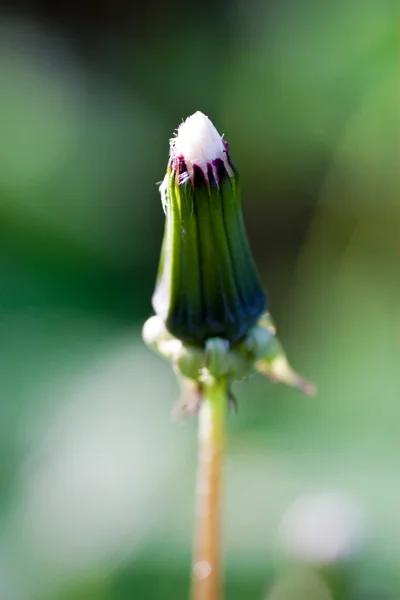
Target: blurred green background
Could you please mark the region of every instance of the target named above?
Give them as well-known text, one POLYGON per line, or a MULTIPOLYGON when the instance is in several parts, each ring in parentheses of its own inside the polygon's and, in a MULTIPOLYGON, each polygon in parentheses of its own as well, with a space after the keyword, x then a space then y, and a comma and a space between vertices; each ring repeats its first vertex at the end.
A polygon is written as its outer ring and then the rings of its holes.
POLYGON ((188 597, 196 455, 195 421, 173 424, 169 417, 179 389, 169 367, 147 350, 140 338, 141 323, 152 313, 151 300, 163 229, 163 214, 156 184, 166 171, 169 138, 182 119, 198 109, 206 113, 226 138, 242 178, 245 217, 249 236, 281 338, 296 369, 318 382, 319 394, 310 399, 257 377, 235 386, 240 413, 230 415, 224 519, 227 600, 395 600, 400 598, 400 493, 399 272, 400 250, 400 80, 399 4, 387 0, 273 1, 204 0, 201 4, 146 2, 16 0, 1 6, 0 25, 0 600, 156 600, 188 597))

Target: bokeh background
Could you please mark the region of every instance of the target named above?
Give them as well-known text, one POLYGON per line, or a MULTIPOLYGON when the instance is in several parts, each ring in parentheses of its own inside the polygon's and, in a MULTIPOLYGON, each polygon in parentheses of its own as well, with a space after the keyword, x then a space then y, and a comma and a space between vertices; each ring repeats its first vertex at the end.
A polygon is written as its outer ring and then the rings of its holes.
POLYGON ((400 227, 399 4, 388 0, 280 1, 204 0, 201 4, 115 1, 15 0, 0 7, 0 600, 153 600, 188 597, 196 455, 196 422, 172 423, 169 415, 179 390, 169 367, 145 348, 140 336, 141 325, 149 315, 163 227, 163 215, 156 183, 162 179, 166 167, 169 137, 182 119, 198 109, 207 114, 226 137, 242 178, 245 217, 250 240, 280 335, 295 367, 318 383, 319 394, 312 399, 258 377, 235 386, 240 412, 230 415, 224 519, 227 600, 397 600, 400 596, 400 468, 399 299, 400 227))

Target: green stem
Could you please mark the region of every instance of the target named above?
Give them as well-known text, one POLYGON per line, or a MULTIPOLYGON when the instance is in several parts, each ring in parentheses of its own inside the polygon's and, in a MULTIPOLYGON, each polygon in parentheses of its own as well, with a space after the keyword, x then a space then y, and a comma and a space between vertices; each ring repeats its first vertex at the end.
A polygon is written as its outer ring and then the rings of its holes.
POLYGON ((226 415, 228 402, 227 389, 227 383, 224 379, 218 380, 213 379, 203 385, 203 394, 199 417, 199 440, 198 473, 196 497, 195 540, 193 566, 192 600, 221 600, 222 594, 220 547, 221 495, 221 485, 225 436, 226 415))

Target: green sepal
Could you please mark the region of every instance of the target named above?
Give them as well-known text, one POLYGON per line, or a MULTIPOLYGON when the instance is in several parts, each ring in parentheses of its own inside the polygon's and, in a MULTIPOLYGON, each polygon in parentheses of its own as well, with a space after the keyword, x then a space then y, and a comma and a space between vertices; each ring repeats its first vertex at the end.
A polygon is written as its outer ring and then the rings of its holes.
POLYGON ((218 159, 208 166, 206 175, 200 167, 194 165, 192 177, 188 176, 184 162, 181 157, 170 164, 165 181, 164 203, 166 211, 166 221, 161 260, 153 300, 154 310, 164 321, 168 331, 177 338, 194 345, 204 346, 207 339, 217 337, 224 338, 232 345, 243 339, 247 332, 257 321, 265 307, 266 301, 251 254, 243 222, 237 172, 231 168, 229 174, 223 161, 218 159))

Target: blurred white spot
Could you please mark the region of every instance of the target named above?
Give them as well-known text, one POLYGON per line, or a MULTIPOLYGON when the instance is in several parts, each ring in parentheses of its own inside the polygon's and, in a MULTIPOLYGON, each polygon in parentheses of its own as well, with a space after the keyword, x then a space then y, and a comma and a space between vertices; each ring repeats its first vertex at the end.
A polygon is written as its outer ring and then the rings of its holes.
POLYGON ((203 560, 204 561, 199 561, 194 565, 193 569, 193 573, 196 578, 202 580, 207 578, 211 573, 211 567, 209 563, 207 561, 203 560))
POLYGON ((361 509, 352 497, 346 494, 335 493, 305 494, 294 502, 283 517, 279 533, 281 543, 284 550, 289 556, 302 561, 317 564, 328 564, 347 557, 360 549, 364 538, 364 526, 361 509))

